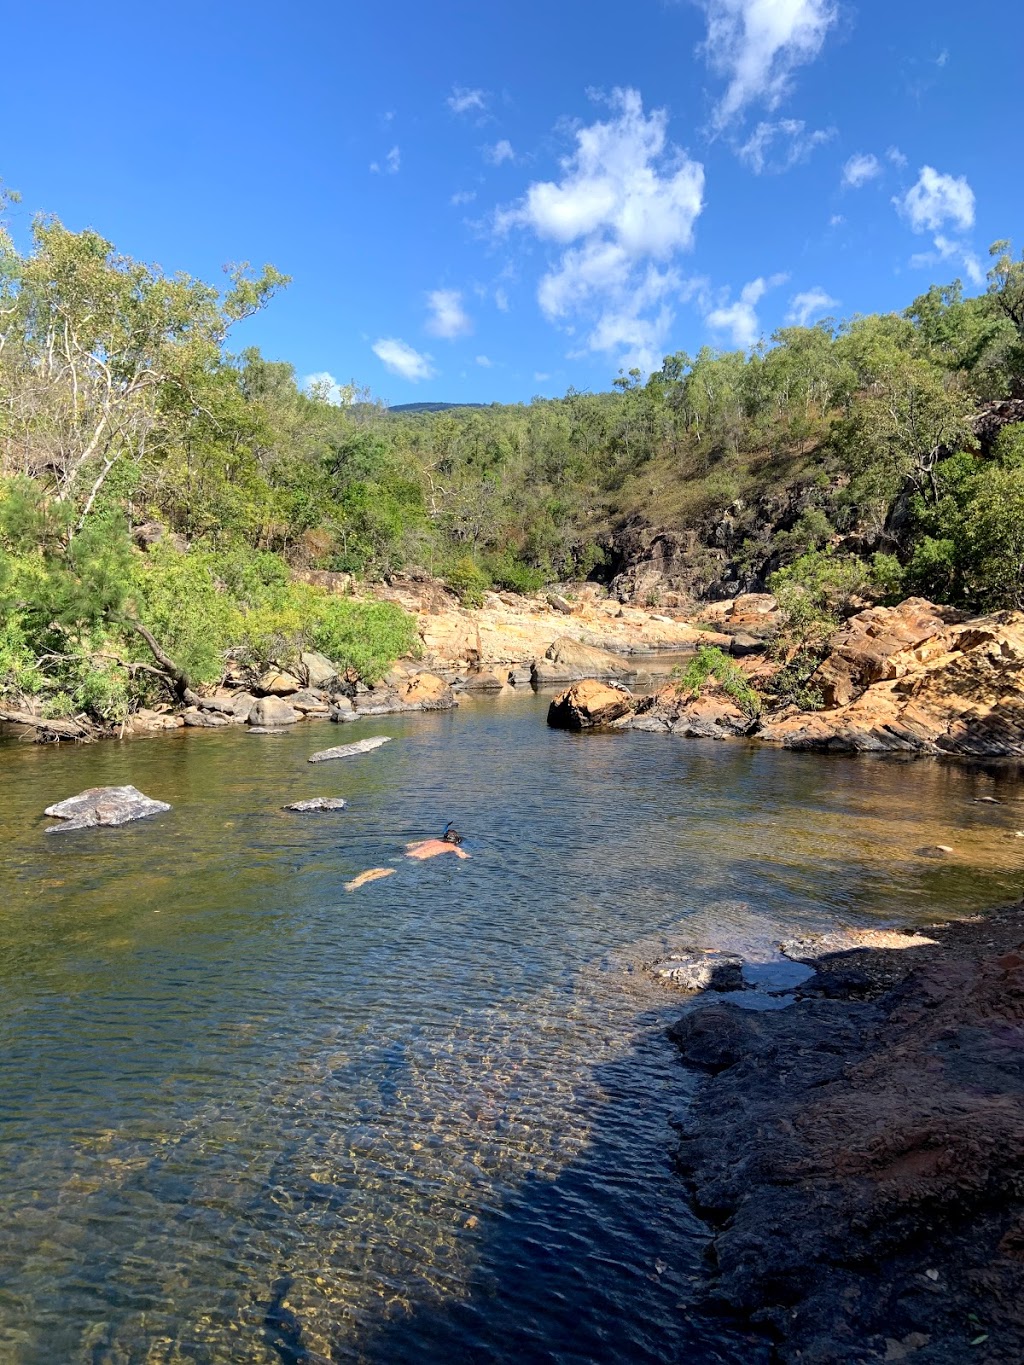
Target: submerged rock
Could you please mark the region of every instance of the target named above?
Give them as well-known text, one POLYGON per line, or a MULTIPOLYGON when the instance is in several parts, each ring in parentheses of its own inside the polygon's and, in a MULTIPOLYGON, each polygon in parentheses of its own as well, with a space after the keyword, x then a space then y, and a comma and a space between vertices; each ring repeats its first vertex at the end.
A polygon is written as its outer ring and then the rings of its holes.
POLYGON ((376 736, 363 739, 350 744, 337 746, 315 753, 308 758, 309 763, 316 763, 353 756, 374 750, 390 741, 391 736, 376 736))
POLYGON ((710 951, 676 955, 657 964, 651 969, 654 975, 675 985, 684 990, 694 992, 709 990, 729 992, 743 989, 744 984, 742 972, 743 960, 738 956, 710 951))
POLYGON ((92 788, 48 807, 44 813, 63 822, 48 828, 47 833, 101 826, 117 826, 171 810, 170 804, 147 797, 132 785, 92 788))
POLYGON ((326 811, 332 811, 344 809, 347 805, 347 801, 342 798, 336 798, 318 797, 285 805, 284 809, 297 812, 326 811))
POLYGON ((633 700, 628 694, 595 679, 589 679, 575 684, 554 698, 550 704, 547 716, 547 724, 554 728, 581 730, 609 724, 629 714, 633 707, 633 700))

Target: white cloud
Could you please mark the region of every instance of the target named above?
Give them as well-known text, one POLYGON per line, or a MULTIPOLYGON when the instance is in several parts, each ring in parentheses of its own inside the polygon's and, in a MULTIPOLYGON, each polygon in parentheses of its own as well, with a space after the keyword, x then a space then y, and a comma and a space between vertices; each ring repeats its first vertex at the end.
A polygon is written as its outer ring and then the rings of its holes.
POLYGON ((572 331, 577 319, 590 329, 586 345, 593 351, 627 350, 622 358, 645 368, 655 368, 673 319, 670 299, 683 285, 671 261, 692 244, 694 224, 703 207, 704 169, 667 141, 667 112, 658 109, 646 116, 638 90, 615 90, 609 99, 611 118, 575 130, 575 150, 561 161, 562 179, 532 183, 519 203, 496 214, 495 227, 500 234, 518 226, 564 249, 538 284, 538 301, 547 319, 572 331))
POLYGON ((335 406, 344 406, 352 402, 354 391, 352 385, 341 385, 330 372, 322 371, 304 376, 301 382, 301 389, 311 397, 335 406))
POLYGON ((845 217, 840 214, 833 214, 829 220, 829 226, 834 228, 843 225, 846 221, 845 217))
POLYGON ((786 321, 802 327, 805 327, 825 316, 829 310, 837 306, 839 302, 818 286, 798 293, 790 299, 790 309, 786 316, 786 321))
POLYGON ((894 165, 901 169, 905 167, 908 163, 908 159, 900 149, 896 146, 890 146, 887 150, 886 155, 887 159, 894 165))
POLYGON ((482 112, 486 110, 486 93, 480 89, 473 89, 455 86, 446 101, 449 108, 455 113, 459 115, 476 110, 482 112))
POLYGON ((849 158, 843 166, 842 183, 844 187, 857 189, 882 174, 882 165, 875 154, 856 153, 849 158))
POLYGON ((384 168, 382 168, 379 162, 375 161, 370 164, 370 170, 374 173, 380 173, 395 174, 399 171, 401 162, 400 148, 396 145, 390 149, 385 158, 384 168))
POLYGON ((450 204, 453 206, 461 206, 469 203, 475 200, 476 196, 476 191, 457 191, 450 197, 450 204))
POLYGON ((806 125, 802 120, 784 119, 776 122, 759 122, 747 142, 737 148, 737 155, 757 174, 783 172, 806 160, 816 147, 830 140, 834 135, 835 129, 805 131, 806 125), (779 144, 776 151, 774 144, 779 144))
POLYGON ((893 199, 894 204, 915 232, 939 231, 948 224, 965 231, 974 224, 975 196, 965 177, 956 177, 938 172, 926 164, 921 170, 917 181, 905 195, 893 199))
POLYGON ((727 79, 728 86, 714 114, 714 123, 721 129, 753 102, 762 102, 770 109, 776 108, 787 92, 794 69, 816 58, 838 13, 834 0, 703 0, 707 16, 707 35, 703 47, 712 68, 727 79))
POLYGON ((786 274, 776 274, 766 279, 760 277, 746 284, 741 291, 739 299, 730 304, 721 304, 706 315, 706 322, 714 331, 725 331, 729 333, 734 347, 746 349, 754 345, 761 336, 761 326, 755 310, 758 302, 768 290, 784 283, 787 278, 786 274))
POLYGON ((489 369, 494 367, 494 363, 487 355, 477 355, 475 358, 475 364, 484 368, 489 369))
POLYGON ((492 165, 499 166, 505 161, 515 161, 515 152, 509 140, 501 139, 496 143, 484 149, 484 157, 492 165))
POLYGON ((441 289, 430 292, 426 297, 431 314, 426 324, 426 330, 433 335, 448 339, 471 333, 473 329, 471 320, 463 308, 461 292, 455 290, 441 289))
POLYGON ((402 340, 394 338, 382 338, 373 343, 372 350, 390 372, 412 382, 434 377, 436 373, 430 362, 430 357, 417 351, 402 340))
POLYGON ((962 243, 951 239, 942 234, 937 234, 934 238, 934 250, 914 254, 910 259, 910 268, 920 268, 933 266, 941 262, 958 259, 971 283, 977 286, 983 285, 986 278, 982 263, 974 252, 962 243))
POLYGON ((543 383, 551 379, 551 375, 548 373, 539 371, 534 373, 534 378, 535 382, 543 383))
POLYGON ((506 292, 503 288, 499 287, 495 290, 494 297, 495 304, 499 311, 504 312, 509 312, 509 300, 506 292))

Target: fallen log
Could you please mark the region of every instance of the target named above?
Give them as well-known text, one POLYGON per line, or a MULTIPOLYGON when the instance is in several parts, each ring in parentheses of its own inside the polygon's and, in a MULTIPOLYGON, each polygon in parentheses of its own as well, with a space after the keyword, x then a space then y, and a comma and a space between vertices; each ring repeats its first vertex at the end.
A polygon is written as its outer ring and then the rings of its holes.
POLYGON ((56 740, 69 739, 88 742, 96 737, 95 730, 76 720, 45 718, 13 708, 0 706, 0 721, 33 728, 38 731, 40 736, 56 740))

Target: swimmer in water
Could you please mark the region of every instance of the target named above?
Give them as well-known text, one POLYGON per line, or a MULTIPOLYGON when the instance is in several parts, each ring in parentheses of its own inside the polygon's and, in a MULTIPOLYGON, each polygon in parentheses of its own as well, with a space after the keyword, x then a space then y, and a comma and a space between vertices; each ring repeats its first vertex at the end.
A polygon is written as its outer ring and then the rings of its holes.
POLYGON ((461 859, 468 859, 471 855, 460 847, 463 838, 454 827, 453 822, 449 822, 440 838, 429 839, 409 846, 406 856, 418 859, 426 859, 445 853, 453 853, 461 859))

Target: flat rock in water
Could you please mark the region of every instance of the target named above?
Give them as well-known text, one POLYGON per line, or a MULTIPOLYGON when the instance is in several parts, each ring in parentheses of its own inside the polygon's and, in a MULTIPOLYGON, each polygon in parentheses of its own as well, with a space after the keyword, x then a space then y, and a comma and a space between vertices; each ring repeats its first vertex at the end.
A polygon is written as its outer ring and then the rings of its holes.
POLYGON ((743 989, 742 975, 743 959, 735 955, 712 952, 698 952, 690 954, 680 954, 656 964, 652 969, 654 975, 686 991, 696 992, 710 989, 723 992, 743 989))
POLYGON ((132 785, 93 788, 46 808, 45 815, 59 819, 62 823, 48 828, 47 833, 101 826, 116 826, 171 810, 170 804, 149 798, 132 785))
POLYGON ((315 763, 348 757, 371 751, 390 741, 390 736, 377 736, 363 739, 350 744, 337 746, 315 753, 308 758, 309 763, 315 763))
POLYGON ((322 811, 331 811, 344 809, 347 805, 347 800, 340 798, 331 798, 321 797, 296 802, 285 806, 284 809, 299 812, 322 811))
POLYGON ((279 727, 257 726, 248 727, 247 733, 251 735, 282 735, 288 732, 283 728, 279 727))

